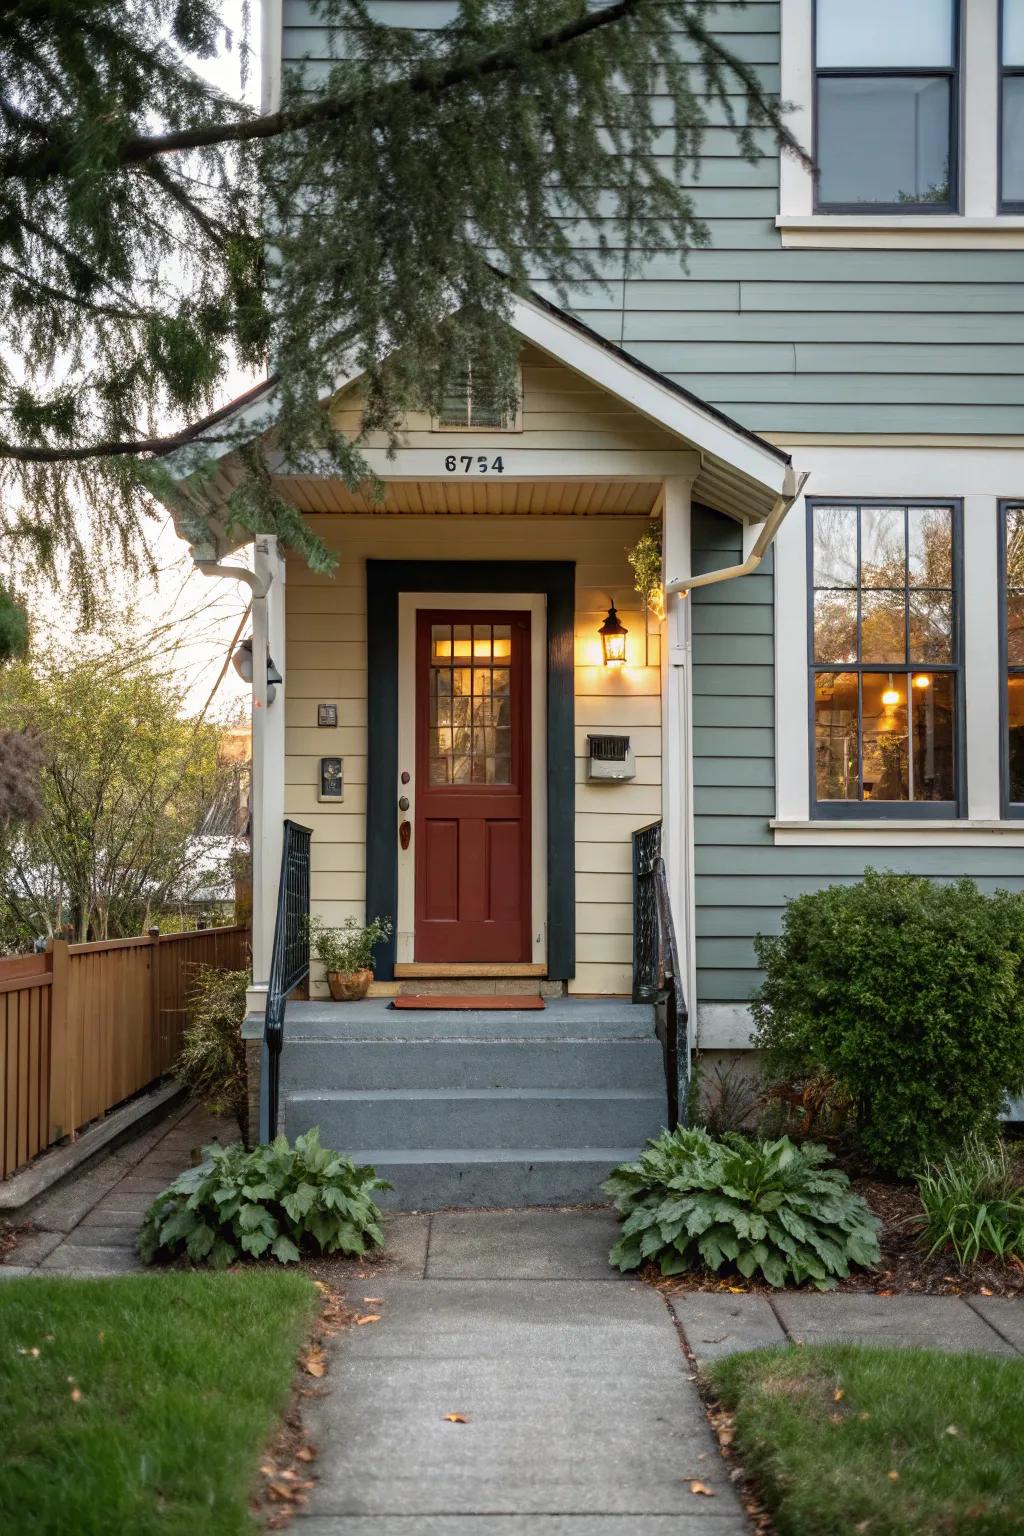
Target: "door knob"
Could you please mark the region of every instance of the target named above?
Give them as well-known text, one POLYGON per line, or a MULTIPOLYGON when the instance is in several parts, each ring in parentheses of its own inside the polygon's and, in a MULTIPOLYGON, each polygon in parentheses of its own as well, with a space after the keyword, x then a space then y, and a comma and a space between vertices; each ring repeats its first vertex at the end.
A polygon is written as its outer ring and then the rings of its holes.
POLYGON ((405 812, 409 811, 410 802, 407 796, 404 795, 400 797, 398 804, 400 811, 405 812))

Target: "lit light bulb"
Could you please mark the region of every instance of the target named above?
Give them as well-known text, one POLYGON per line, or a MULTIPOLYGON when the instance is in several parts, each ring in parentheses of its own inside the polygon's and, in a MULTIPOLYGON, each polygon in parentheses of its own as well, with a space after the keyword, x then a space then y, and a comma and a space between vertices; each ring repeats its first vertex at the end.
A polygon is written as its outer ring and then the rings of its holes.
POLYGON ((892 673, 888 675, 888 686, 881 696, 882 704, 886 706, 893 706, 898 705, 901 701, 901 695, 893 685, 892 673))
POLYGON ((914 676, 912 683, 915 688, 922 689, 927 689, 931 683, 929 675, 919 674, 914 676))

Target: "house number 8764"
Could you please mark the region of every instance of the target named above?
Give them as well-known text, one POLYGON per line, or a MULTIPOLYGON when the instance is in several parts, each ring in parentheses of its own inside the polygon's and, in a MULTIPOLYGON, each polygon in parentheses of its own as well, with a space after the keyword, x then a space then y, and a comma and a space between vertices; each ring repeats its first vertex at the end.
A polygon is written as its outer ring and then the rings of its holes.
POLYGON ((444 459, 445 469, 448 473, 462 472, 467 475, 474 472, 481 474, 505 472, 502 456, 498 456, 491 460, 486 455, 449 455, 444 459))

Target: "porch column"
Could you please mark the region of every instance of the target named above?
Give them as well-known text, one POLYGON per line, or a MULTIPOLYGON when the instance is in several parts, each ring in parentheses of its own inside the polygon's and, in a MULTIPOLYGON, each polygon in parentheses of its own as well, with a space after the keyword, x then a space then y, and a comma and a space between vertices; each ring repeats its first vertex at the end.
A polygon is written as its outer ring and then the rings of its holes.
MULTIPOLYGON (((694 939, 694 864, 691 600, 678 593, 667 598, 665 634, 662 662, 662 787, 663 853, 690 1020, 689 1033, 692 1047, 696 1014, 694 939)), ((681 579, 691 575, 691 477, 671 476, 663 482, 662 572, 665 581, 681 579)))
POLYGON ((255 539, 255 575, 267 591, 264 597, 254 596, 252 606, 253 652, 252 711, 252 815, 251 836, 253 885, 252 950, 254 987, 265 988, 269 977, 283 839, 285 765, 285 684, 276 684, 276 697, 267 705, 267 650, 282 675, 286 679, 285 634, 285 563, 278 550, 276 536, 266 535, 255 539))

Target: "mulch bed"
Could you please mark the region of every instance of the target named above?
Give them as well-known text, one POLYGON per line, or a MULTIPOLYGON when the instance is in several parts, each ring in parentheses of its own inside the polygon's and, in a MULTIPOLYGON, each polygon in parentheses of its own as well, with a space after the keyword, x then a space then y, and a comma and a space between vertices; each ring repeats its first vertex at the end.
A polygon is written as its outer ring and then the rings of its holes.
MULTIPOLYGON (((880 1234, 881 1264, 871 1269, 855 1270, 847 1280, 839 1280, 837 1290, 887 1296, 909 1294, 936 1295, 979 1295, 1012 1298, 1024 1298, 1024 1262, 1018 1259, 1005 1264, 982 1261, 961 1272, 954 1257, 937 1253, 931 1260, 915 1241, 915 1221, 921 1208, 914 1185, 861 1177, 852 1179, 852 1185, 882 1222, 880 1234)), ((734 1272, 721 1276, 685 1275, 664 1279, 654 1264, 648 1264, 640 1274, 663 1290, 772 1293, 772 1288, 759 1277, 748 1280, 734 1272)))

